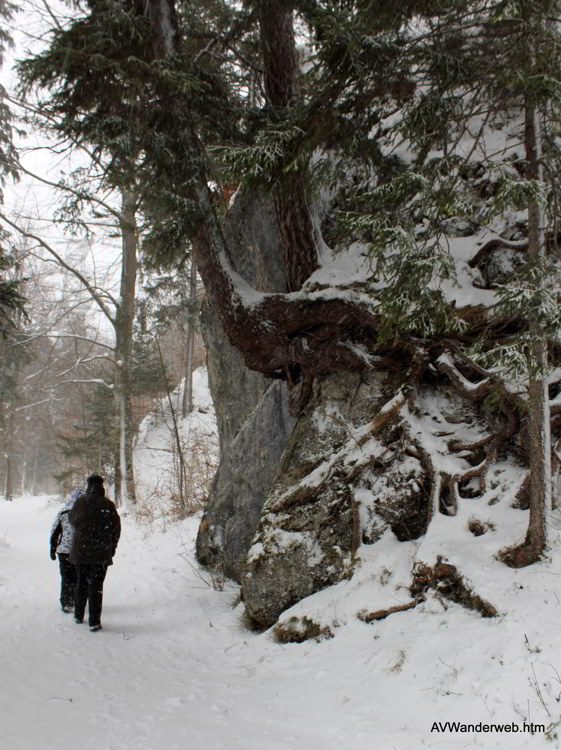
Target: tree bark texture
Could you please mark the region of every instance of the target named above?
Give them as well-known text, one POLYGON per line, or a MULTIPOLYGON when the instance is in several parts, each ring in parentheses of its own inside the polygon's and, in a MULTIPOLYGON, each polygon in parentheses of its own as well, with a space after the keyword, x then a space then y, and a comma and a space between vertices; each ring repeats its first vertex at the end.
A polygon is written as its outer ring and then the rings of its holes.
POLYGON ((291 4, 281 0, 261 0, 259 12, 262 51, 265 74, 265 93, 269 104, 276 108, 283 108, 288 107, 294 102, 296 95, 296 76, 298 67, 293 25, 293 15, 291 4))
MULTIPOLYGON (((298 290, 318 265, 317 249, 306 191, 306 177, 303 171, 293 172, 276 187, 274 196, 281 237, 288 291, 298 290)), ((298 58, 295 45, 292 9, 288 3, 277 0, 262 0, 260 7, 260 27, 264 68, 265 93, 270 106, 281 111, 288 108, 294 103, 297 93, 298 58)))
MULTIPOLYGON (((545 512, 551 505, 551 448, 549 398, 545 372, 548 364, 547 339, 535 314, 529 318, 529 331, 532 343, 531 356, 537 368, 537 374, 529 376, 529 413, 528 418, 530 438, 530 515, 526 541, 530 561, 537 559, 542 553, 546 545, 546 533, 545 512)), ((541 132, 539 113, 535 106, 528 104, 526 108, 525 121, 525 138, 526 156, 530 178, 543 183, 541 132)), ((529 233, 528 254, 530 262, 538 263, 546 258, 545 221, 543 208, 535 201, 530 201, 528 208, 528 219, 529 233)))
POLYGON ((132 351, 132 337, 135 308, 137 261, 136 196, 122 189, 122 217, 120 223, 122 242, 122 255, 120 289, 120 298, 115 318, 115 331, 116 337, 115 354, 117 362, 115 372, 114 396, 115 400, 115 415, 117 423, 118 445, 116 453, 115 486, 115 496, 125 503, 136 504, 136 498, 133 468, 133 437, 134 433, 130 392, 130 371, 132 351))

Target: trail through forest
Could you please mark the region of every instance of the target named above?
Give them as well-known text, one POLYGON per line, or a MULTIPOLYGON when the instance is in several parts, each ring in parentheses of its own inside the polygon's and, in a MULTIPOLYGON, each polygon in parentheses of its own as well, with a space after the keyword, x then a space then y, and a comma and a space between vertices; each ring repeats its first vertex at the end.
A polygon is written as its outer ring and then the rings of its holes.
MULTIPOLYGON (((0 659, 2 679, 0 707, 1 745, 8 750, 197 750, 212 748, 245 748, 249 750, 315 750, 436 747, 440 748, 479 747, 551 747, 540 734, 522 733, 522 713, 530 709, 533 722, 548 719, 528 682, 533 662, 540 683, 542 675, 556 676, 543 662, 554 662, 556 621, 528 632, 529 647, 544 649, 531 655, 521 643, 525 617, 501 623, 485 620, 454 605, 447 612, 403 612, 374 625, 351 621, 330 640, 283 645, 274 642, 269 633, 254 634, 243 627, 237 587, 227 581, 222 592, 214 589, 207 573, 198 569, 192 555, 197 518, 151 531, 125 516, 121 543, 105 584, 102 632, 93 633, 60 611, 58 602, 59 566, 48 558, 49 529, 61 501, 41 496, 0 503, 0 659), (513 722, 521 728, 516 735, 430 731, 434 722, 456 721, 513 722)), ((541 689, 550 708, 561 685, 554 679, 541 689)))
MULTIPOLYGON (((93 634, 61 612, 58 603, 58 564, 48 559, 48 536, 58 505, 43 497, 2 503, 2 564, 1 585, 3 605, 0 644, 3 677, 2 732, 10 750, 133 750, 225 748, 263 748, 267 750, 301 747, 346 746, 344 697, 325 696, 321 685, 333 667, 302 663, 307 646, 283 648, 244 630, 233 607, 238 589, 228 584, 220 593, 204 583, 193 566, 191 533, 197 525, 195 519, 181 527, 170 526, 167 533, 146 534, 127 518, 114 566, 109 570, 104 591, 103 631, 93 634), (302 681, 309 685, 308 698, 303 701, 302 681)), ((365 735, 373 728, 366 717, 361 724, 365 735)))

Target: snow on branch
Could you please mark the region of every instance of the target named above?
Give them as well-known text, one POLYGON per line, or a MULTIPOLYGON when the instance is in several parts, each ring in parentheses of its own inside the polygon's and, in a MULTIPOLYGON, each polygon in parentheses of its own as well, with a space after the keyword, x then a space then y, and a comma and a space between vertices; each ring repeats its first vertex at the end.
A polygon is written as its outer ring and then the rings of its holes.
POLYGON ((77 278, 88 292, 103 313, 113 326, 115 325, 115 317, 107 305, 104 298, 108 296, 107 292, 100 294, 96 287, 89 282, 86 277, 70 264, 65 261, 48 243, 37 235, 24 229, 15 222, 9 219, 4 213, 0 212, 0 218, 24 237, 34 240, 38 245, 42 247, 56 260, 57 264, 68 271, 77 278))
POLYGON ((65 370, 55 375, 55 377, 60 378, 67 376, 70 373, 76 370, 80 366, 96 360, 101 359, 109 361, 116 365, 118 365, 117 361, 113 358, 108 355, 100 355, 96 356, 93 356, 82 359, 83 358, 78 358, 72 365, 65 370))
POLYGON ((62 401, 65 399, 61 398, 51 397, 36 402, 15 408, 13 412, 17 412, 33 408, 40 405, 44 403, 51 403, 54 401, 62 401))
POLYGON ((92 378, 90 379, 68 379, 52 385, 46 386, 46 390, 55 389, 63 385, 70 384, 97 384, 102 385, 111 390, 115 387, 111 384, 109 384, 104 380, 100 378, 92 378))
MULTIPOLYGON (((52 333, 48 330, 20 340, 14 343, 13 346, 27 344, 36 339, 45 337, 50 338, 55 338, 60 339, 67 338, 84 341, 91 344, 108 350, 112 352, 114 351, 114 347, 108 344, 83 336, 75 334, 52 333)), ((107 355, 108 360, 112 358, 107 355)))
POLYGON ((478 383, 474 383, 468 380, 456 367, 449 353, 443 353, 436 361, 436 365, 439 370, 448 376, 451 381, 462 394, 471 400, 479 400, 485 396, 490 390, 492 383, 491 378, 486 378, 478 383))

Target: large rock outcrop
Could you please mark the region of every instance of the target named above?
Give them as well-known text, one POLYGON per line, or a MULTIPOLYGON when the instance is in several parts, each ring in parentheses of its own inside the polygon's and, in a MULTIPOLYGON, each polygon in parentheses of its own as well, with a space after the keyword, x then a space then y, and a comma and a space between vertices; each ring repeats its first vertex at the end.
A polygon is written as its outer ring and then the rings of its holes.
MULTIPOLYGON (((241 357, 225 336, 216 311, 206 303, 202 315, 202 330, 208 352, 209 383, 216 411, 220 441, 221 461, 213 483, 197 539, 197 555, 200 562, 220 568, 228 576, 240 581, 245 562, 245 557, 257 527, 263 505, 277 472, 280 459, 295 421, 288 415, 286 387, 283 383, 271 381, 245 367, 241 357)), ((286 286, 282 264, 278 255, 279 241, 275 210, 271 200, 259 194, 239 194, 229 212, 225 227, 225 234, 236 271, 256 289, 263 291, 285 291, 286 286)))
MULTIPOLYGON (((285 609, 306 596, 351 574, 353 553, 361 541, 355 536, 359 529, 358 509, 351 477, 354 469, 345 458, 354 430, 370 421, 380 404, 382 383, 379 374, 373 372, 368 379, 356 373, 343 373, 330 376, 316 382, 313 399, 293 430, 278 471, 275 485, 263 509, 258 531, 250 551, 242 582, 243 599, 250 617, 261 626, 271 626, 285 609)), ((371 534, 377 537, 378 532, 371 529, 371 534)), ((380 535, 384 526, 380 522, 380 535)))
MULTIPOLYGON (((492 409, 485 400, 493 383, 448 353, 409 347, 359 371, 354 368, 315 377, 311 398, 296 421, 288 415, 286 385, 247 371, 240 356, 225 338, 215 312, 207 306, 202 320, 209 353, 209 376, 220 429, 222 457, 196 543, 199 561, 221 568, 225 574, 241 582, 243 598, 249 617, 262 628, 272 626, 283 612, 306 597, 354 575, 366 548, 373 551, 382 539, 406 542, 424 539, 421 561, 431 567, 441 554, 442 540, 434 544, 442 518, 458 517, 462 532, 473 536, 471 529, 495 528, 479 511, 465 525, 463 516, 476 497, 486 508, 497 501, 497 487, 501 486, 499 458, 522 448, 514 443, 518 420, 512 408, 492 409)), ((229 213, 228 238, 237 270, 257 289, 276 290, 283 286, 274 209, 266 199, 242 196, 229 213)), ((502 494, 512 494, 510 484, 502 494)))
MULTIPOLYGON (((368 374, 338 373, 316 381, 314 396, 305 413, 299 419, 286 448, 273 489, 266 500, 242 580, 242 595, 249 617, 262 628, 273 625, 284 611, 309 595, 352 576, 365 546, 374 545, 389 534, 399 543, 423 538, 435 514, 456 515, 455 507, 446 507, 446 492, 437 500, 432 488, 443 485, 443 476, 458 476, 470 469, 466 452, 451 453, 450 442, 454 437, 476 444, 482 439, 482 429, 476 409, 464 398, 458 395, 444 380, 438 385, 403 398, 388 374, 372 371, 368 374)), ((462 487, 462 495, 469 499, 471 487, 462 487)))

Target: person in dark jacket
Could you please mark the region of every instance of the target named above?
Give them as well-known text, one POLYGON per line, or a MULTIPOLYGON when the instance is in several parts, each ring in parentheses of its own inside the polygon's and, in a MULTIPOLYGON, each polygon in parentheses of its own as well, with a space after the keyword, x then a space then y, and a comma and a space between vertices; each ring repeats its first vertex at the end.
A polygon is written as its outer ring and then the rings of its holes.
POLYGON ((63 613, 73 612, 76 581, 76 573, 75 566, 69 562, 69 554, 71 550, 74 536, 74 529, 67 516, 79 497, 84 496, 84 490, 80 488, 74 488, 71 492, 68 500, 58 513, 52 525, 50 539, 50 554, 52 560, 56 560, 58 556, 61 580, 61 588, 60 601, 63 613))
POLYGON ((88 603, 89 625, 91 632, 101 630, 101 617, 103 593, 103 586, 108 566, 112 564, 112 559, 115 554, 120 535, 120 517, 113 502, 106 497, 102 477, 98 475, 88 477, 86 493, 75 504, 69 514, 69 519, 74 528, 74 538, 69 558, 70 562, 76 566, 77 580, 74 609, 75 620, 78 624, 83 622, 87 602, 88 603))

